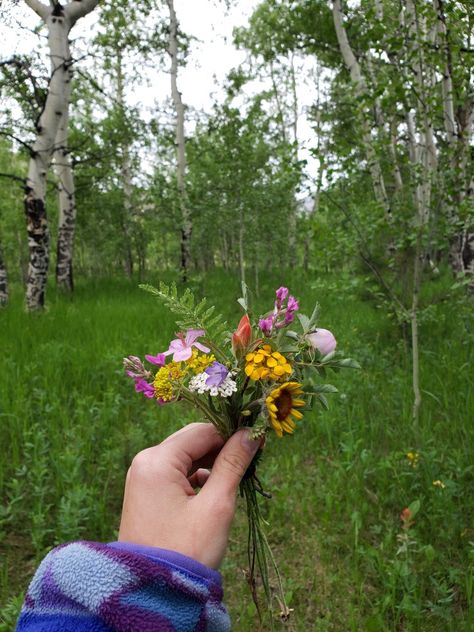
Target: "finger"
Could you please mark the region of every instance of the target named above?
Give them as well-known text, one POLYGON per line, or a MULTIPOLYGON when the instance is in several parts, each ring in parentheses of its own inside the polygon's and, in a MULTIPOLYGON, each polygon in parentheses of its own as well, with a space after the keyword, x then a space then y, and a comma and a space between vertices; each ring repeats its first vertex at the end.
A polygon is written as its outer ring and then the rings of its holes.
POLYGON ((207 483, 202 493, 206 495, 215 495, 218 497, 234 497, 237 491, 242 478, 261 444, 261 439, 253 440, 249 439, 249 430, 246 429, 235 433, 226 443, 216 459, 207 483))
POLYGON ((188 476, 188 480, 193 489, 200 488, 204 486, 208 479, 210 475, 210 471, 204 468, 200 468, 189 477, 188 476))
POLYGON ((149 456, 159 458, 162 464, 171 464, 174 468, 178 469, 187 475, 193 468, 193 463, 197 467, 208 464, 210 465, 214 462, 215 456, 219 451, 224 443, 223 439, 219 434, 215 427, 210 423, 192 423, 169 437, 163 442, 154 448, 149 448, 152 452, 149 456))

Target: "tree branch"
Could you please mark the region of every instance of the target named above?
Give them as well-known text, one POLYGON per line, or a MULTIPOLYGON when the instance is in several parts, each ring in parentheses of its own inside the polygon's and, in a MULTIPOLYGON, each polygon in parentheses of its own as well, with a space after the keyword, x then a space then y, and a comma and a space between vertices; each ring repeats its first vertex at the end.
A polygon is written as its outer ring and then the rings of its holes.
POLYGON ((65 13, 70 20, 72 25, 79 19, 84 16, 93 11, 98 4, 100 0, 74 0, 67 4, 64 9, 65 13))
POLYGON ((39 17, 41 17, 45 22, 49 13, 49 8, 45 5, 39 0, 23 0, 39 17))

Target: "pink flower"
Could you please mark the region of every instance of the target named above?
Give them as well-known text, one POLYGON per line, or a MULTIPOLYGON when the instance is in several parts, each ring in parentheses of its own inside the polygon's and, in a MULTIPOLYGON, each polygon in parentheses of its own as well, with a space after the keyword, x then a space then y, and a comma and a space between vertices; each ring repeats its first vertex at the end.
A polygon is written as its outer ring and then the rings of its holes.
POLYGON ((178 338, 171 341, 168 350, 161 355, 165 356, 173 354, 173 361, 177 362, 188 360, 192 355, 192 346, 205 353, 209 353, 210 349, 195 340, 204 335, 206 331, 199 329, 190 329, 185 333, 178 333, 178 338))
POLYGON ((148 398, 153 398, 155 394, 153 385, 146 382, 145 380, 141 379, 136 379, 135 382, 135 388, 136 392, 143 392, 144 396, 148 398))
POLYGON ((165 355, 167 354, 161 353, 160 353, 155 356, 151 355, 145 355, 145 359, 152 364, 160 366, 163 366, 165 363, 165 355))
POLYGON ((333 334, 329 330, 321 328, 317 328, 314 332, 307 334, 307 338, 313 348, 317 349, 324 357, 335 350, 337 343, 335 338, 333 334))
POLYGON ((271 315, 267 317, 259 320, 259 326, 265 336, 270 337, 273 329, 274 319, 273 315, 271 315))
POLYGON ((286 299, 289 293, 289 292, 288 288, 282 286, 277 290, 276 291, 276 295, 277 299, 276 303, 277 309, 280 309, 284 300, 286 299))

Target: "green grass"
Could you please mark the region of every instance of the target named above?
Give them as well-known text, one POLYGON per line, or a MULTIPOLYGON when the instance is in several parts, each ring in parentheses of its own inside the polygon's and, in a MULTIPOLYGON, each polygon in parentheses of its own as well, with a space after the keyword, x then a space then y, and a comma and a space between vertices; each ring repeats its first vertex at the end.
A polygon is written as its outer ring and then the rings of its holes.
MULTIPOLYGON (((447 280, 429 281, 424 294, 435 301, 423 315, 421 342, 423 405, 419 428, 413 428, 409 345, 393 321, 369 299, 363 282, 350 277, 322 278, 284 273, 260 278, 260 296, 255 300, 256 312, 267 310, 273 301, 274 288, 287 283, 308 312, 316 298, 321 302, 321 325, 334 331, 343 354, 360 360, 363 371, 344 371, 331 378, 341 391, 332 397, 330 411, 307 414, 295 435, 280 441, 271 436, 260 471, 265 487, 273 493, 272 501, 262 501, 268 535, 282 572, 293 615, 290 624, 276 623, 276 629, 306 630, 424 630, 474 630, 474 446, 472 370, 473 330, 472 305, 458 293, 442 302, 447 280), (415 499, 421 502, 413 527, 404 533, 398 514, 415 499), (411 467, 405 453, 415 449, 420 455, 417 467, 411 467), (442 480, 445 488, 433 487, 433 480, 442 480)), ((134 393, 120 366, 123 355, 163 351, 175 330, 173 317, 152 297, 126 281, 81 281, 72 300, 49 290, 46 314, 25 314, 18 290, 8 308, 0 312, 0 446, 0 486, 3 498, 0 513, 0 632, 12 630, 23 592, 39 559, 55 543, 80 537, 106 541, 116 536, 125 472, 134 454, 189 421, 192 416, 178 405, 158 409, 134 393)), ((239 511, 223 570, 227 602, 236 630, 257 630, 256 616, 244 579, 246 538, 244 511, 239 511)), ((217 272, 195 279, 191 285, 199 296, 205 296, 235 325, 241 315, 235 299, 240 295, 238 278, 217 272)), ((262 629, 271 629, 267 618, 262 629)))

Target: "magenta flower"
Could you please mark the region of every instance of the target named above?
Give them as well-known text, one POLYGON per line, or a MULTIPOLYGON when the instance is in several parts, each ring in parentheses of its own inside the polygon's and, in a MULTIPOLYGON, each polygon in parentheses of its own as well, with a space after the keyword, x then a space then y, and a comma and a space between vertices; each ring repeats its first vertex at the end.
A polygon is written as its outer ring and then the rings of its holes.
POLYGON ((153 385, 146 382, 145 380, 141 379, 136 379, 135 382, 135 388, 136 392, 143 392, 144 396, 148 398, 153 398, 155 395, 154 389, 153 385))
POLYGON ((277 299, 276 303, 277 309, 280 309, 283 302, 288 296, 289 292, 288 288, 282 286, 277 290, 276 291, 276 295, 277 299))
POLYGON ((161 355, 165 356, 173 354, 173 361, 177 362, 188 360, 192 355, 192 347, 196 348, 204 353, 208 353, 210 349, 195 340, 204 335, 206 331, 199 329, 190 329, 185 333, 178 333, 178 338, 171 341, 168 350, 161 355))
POLYGON ((271 335, 273 327, 274 322, 274 318, 272 314, 266 318, 260 319, 259 322, 259 326, 265 336, 269 337, 271 335))
POLYGON ((160 353, 155 356, 151 355, 145 355, 145 359, 152 364, 160 366, 163 366, 165 363, 165 355, 164 353, 160 353))
POLYGON ((321 328, 317 328, 314 332, 307 334, 307 338, 313 348, 317 349, 320 353, 324 356, 334 351, 336 347, 337 342, 333 334, 329 330, 321 328))

